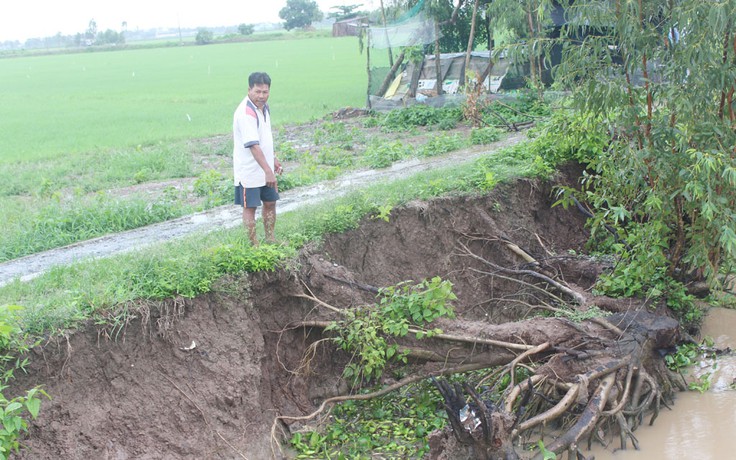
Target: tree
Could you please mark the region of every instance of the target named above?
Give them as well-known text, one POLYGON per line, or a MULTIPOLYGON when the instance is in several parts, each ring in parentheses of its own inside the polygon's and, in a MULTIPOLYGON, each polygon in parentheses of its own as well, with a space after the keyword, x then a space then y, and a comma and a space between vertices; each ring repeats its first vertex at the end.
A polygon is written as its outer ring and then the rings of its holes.
POLYGON ((95 40, 95 44, 99 45, 112 44, 124 44, 125 41, 123 33, 119 33, 111 29, 108 29, 103 32, 98 33, 95 40))
POLYGON ((91 19, 88 24, 88 27, 85 36, 88 40, 94 40, 97 34, 97 24, 95 20, 91 19))
POLYGON ((334 19, 338 21, 349 19, 356 17, 361 13, 355 10, 364 5, 360 4, 354 4, 352 5, 340 5, 331 7, 331 9, 337 10, 339 11, 331 12, 327 15, 327 19, 334 19))
POLYGON ((195 38, 196 43, 202 45, 211 43, 214 39, 213 32, 205 28, 199 28, 195 38))
POLYGON ((657 287, 656 280, 698 281, 706 279, 717 286, 719 274, 731 272, 736 262, 736 108, 733 96, 736 84, 736 0, 705 2, 697 0, 640 0, 631 2, 575 2, 566 15, 574 21, 563 30, 564 59, 556 71, 557 79, 571 89, 578 122, 589 127, 585 136, 604 135, 609 141, 604 149, 586 157, 589 171, 584 178, 585 194, 581 196, 595 209, 594 231, 605 233, 604 228, 615 229, 617 240, 614 244, 627 261, 618 265, 623 281, 608 286, 621 294, 672 295, 657 287))
POLYGON ((238 32, 242 35, 250 35, 254 33, 254 26, 255 25, 242 23, 238 27, 238 32))
POLYGON ((319 9, 316 1, 310 0, 287 0, 285 7, 280 10, 279 17, 285 21, 284 27, 287 31, 295 28, 309 28, 313 22, 322 20, 323 14, 319 9))

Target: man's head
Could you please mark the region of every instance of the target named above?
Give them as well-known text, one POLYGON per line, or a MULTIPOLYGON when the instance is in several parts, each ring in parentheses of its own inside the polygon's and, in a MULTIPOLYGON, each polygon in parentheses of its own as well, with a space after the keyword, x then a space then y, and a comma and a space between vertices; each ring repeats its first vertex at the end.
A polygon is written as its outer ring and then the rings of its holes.
POLYGON ((255 72, 250 75, 248 80, 249 82, 248 97, 259 109, 263 109, 270 95, 270 90, 271 80, 268 74, 264 72, 255 72))

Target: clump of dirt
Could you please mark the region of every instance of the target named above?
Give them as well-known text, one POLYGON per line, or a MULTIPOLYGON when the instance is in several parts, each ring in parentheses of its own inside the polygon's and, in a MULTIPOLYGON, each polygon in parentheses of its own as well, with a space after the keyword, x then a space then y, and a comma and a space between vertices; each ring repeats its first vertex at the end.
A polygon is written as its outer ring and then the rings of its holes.
MULTIPOLYGON (((33 349, 29 371, 14 382, 15 391, 41 384, 53 399, 44 402, 39 418, 31 424, 20 458, 233 458, 266 459, 281 455, 272 441, 271 428, 277 415, 308 415, 326 399, 350 391, 340 375, 349 358, 328 345, 309 347, 322 337, 322 329, 307 323, 335 319, 335 313, 307 297, 341 308, 371 304, 376 298, 370 287, 384 287, 403 281, 439 276, 452 282, 457 295, 455 331, 512 341, 513 330, 503 338, 503 325, 536 313, 532 305, 533 291, 509 302, 503 299, 519 290, 519 284, 503 276, 488 277, 491 270, 482 258, 507 267, 528 267, 521 254, 529 255, 553 277, 584 291, 592 284, 602 267, 579 256, 587 239, 584 217, 573 210, 551 207, 553 182, 518 180, 486 195, 444 198, 428 202, 414 202, 391 212, 389 222, 367 218, 356 231, 327 236, 322 246, 305 248, 296 267, 224 280, 210 294, 197 298, 136 305, 137 317, 113 328, 101 329, 92 325, 33 349)), ((544 342, 544 328, 525 331, 524 341, 544 342)), ((478 346, 473 359, 491 356, 488 347, 478 346)), ((435 352, 451 357, 444 344, 436 343, 435 352)), ((575 180, 576 170, 557 179, 569 183, 575 180)), ((419 368, 437 369, 437 363, 416 363, 419 368)), ((514 355, 502 349, 492 359, 514 355)), ((561 320, 558 327, 572 331, 574 327, 561 320)), ((291 421, 279 425, 286 432, 291 421)))

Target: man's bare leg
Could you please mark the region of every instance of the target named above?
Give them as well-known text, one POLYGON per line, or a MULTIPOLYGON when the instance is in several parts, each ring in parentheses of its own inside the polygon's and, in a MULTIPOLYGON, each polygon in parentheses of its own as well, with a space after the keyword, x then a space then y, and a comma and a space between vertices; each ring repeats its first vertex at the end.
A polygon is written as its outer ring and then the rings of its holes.
POLYGON ((258 246, 258 242, 256 234, 256 216, 255 218, 256 208, 243 207, 243 222, 249 238, 253 246, 258 246))
POLYGON ((274 243, 276 242, 274 233, 276 217, 276 202, 267 202, 263 201, 262 215, 263 221, 266 241, 269 243, 274 243))

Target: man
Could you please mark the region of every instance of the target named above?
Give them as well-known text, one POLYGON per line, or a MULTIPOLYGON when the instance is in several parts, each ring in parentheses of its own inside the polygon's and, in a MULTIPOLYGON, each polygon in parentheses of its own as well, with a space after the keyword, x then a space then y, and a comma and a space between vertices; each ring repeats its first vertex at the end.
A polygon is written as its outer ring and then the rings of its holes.
POLYGON ((256 211, 259 206, 263 205, 262 216, 266 240, 269 244, 275 242, 274 231, 276 216, 276 202, 279 198, 276 174, 282 173, 282 167, 274 152, 270 110, 267 104, 270 93, 271 78, 265 73, 257 72, 250 74, 248 81, 248 94, 236 109, 233 119, 233 134, 234 142, 233 157, 235 196, 235 204, 243 207, 243 222, 251 242, 254 246, 258 245, 256 233, 256 211))

